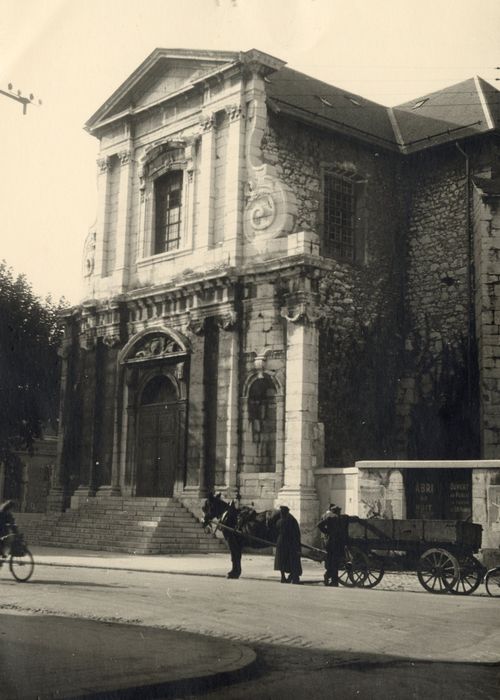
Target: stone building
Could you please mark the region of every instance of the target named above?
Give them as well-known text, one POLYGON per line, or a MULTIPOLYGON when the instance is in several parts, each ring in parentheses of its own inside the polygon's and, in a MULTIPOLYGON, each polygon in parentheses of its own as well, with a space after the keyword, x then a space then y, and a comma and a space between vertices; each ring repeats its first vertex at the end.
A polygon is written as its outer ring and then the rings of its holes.
POLYGON ((264 509, 285 501, 300 521, 306 538, 311 537, 321 508, 334 497, 351 513, 380 507, 385 515, 429 517, 473 517, 489 527, 489 545, 498 545, 498 511, 487 505, 500 499, 500 419, 500 267, 499 160, 500 93, 478 77, 391 109, 289 69, 281 60, 258 51, 234 52, 156 49, 89 119, 85 128, 99 140, 97 221, 86 238, 83 267, 85 290, 82 303, 66 314, 58 460, 49 500, 52 511, 113 497, 157 498, 174 496, 195 512, 209 488, 264 509), (417 497, 422 484, 437 494, 432 506, 417 497), (451 493, 462 494, 452 508, 451 493))

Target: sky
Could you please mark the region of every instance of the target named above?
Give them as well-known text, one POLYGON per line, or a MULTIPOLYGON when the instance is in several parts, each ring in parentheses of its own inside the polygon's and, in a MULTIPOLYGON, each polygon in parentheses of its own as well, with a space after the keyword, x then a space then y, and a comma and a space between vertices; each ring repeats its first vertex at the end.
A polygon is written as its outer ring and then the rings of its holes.
POLYGON ((390 107, 478 74, 500 89, 500 32, 500 0, 273 0, 58 0, 0 0, 0 89, 6 90, 9 82, 24 95, 34 94, 43 104, 30 106, 23 117, 21 104, 0 95, 0 160, 3 172, 0 200, 1 231, 0 256, 18 273, 24 273, 37 294, 58 300, 63 295, 72 305, 81 299, 81 260, 84 238, 95 220, 98 141, 82 129, 85 122, 107 98, 156 47, 234 50, 258 49, 278 57, 293 68, 390 107))

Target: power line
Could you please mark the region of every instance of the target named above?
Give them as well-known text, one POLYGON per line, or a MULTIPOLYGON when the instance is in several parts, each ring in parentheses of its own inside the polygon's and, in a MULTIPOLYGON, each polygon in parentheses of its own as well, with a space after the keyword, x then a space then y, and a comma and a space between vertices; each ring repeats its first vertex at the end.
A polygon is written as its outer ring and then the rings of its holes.
POLYGON ((14 91, 13 84, 9 82, 7 91, 0 89, 0 94, 5 96, 18 102, 23 105, 23 115, 25 115, 27 111, 27 106, 30 104, 34 105, 37 104, 41 106, 42 102, 39 98, 36 104, 34 101, 35 97, 32 93, 27 97, 23 96, 21 90, 14 91))

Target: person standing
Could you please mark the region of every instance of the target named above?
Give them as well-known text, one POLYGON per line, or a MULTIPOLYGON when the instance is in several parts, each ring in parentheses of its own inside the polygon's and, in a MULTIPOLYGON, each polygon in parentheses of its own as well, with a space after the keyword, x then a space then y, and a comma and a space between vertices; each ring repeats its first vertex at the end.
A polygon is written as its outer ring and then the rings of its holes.
POLYGON ((302 575, 301 556, 301 537, 299 525, 297 521, 291 514, 287 506, 280 506, 279 511, 279 517, 276 522, 277 536, 274 569, 281 572, 281 583, 285 583, 300 584, 300 576, 302 575))
POLYGON ((326 551, 324 583, 331 586, 338 587, 339 583, 339 567, 345 555, 345 548, 348 542, 348 529, 349 517, 346 515, 341 515, 341 508, 331 504, 316 527, 326 536, 326 551))

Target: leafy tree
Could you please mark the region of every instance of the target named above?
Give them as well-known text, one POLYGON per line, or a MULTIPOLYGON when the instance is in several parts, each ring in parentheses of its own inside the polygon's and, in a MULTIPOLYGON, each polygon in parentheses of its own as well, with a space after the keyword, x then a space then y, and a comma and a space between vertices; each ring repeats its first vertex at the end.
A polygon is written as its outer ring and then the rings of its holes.
POLYGON ((32 452, 35 439, 41 437, 44 424, 55 426, 57 418, 59 363, 57 352, 60 334, 57 323, 57 310, 63 305, 62 301, 55 305, 50 298, 42 300, 34 294, 31 286, 23 275, 16 276, 4 260, 0 265, 0 462, 4 463, 6 470, 6 495, 17 497, 21 474, 19 451, 32 452))

